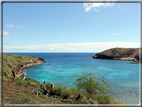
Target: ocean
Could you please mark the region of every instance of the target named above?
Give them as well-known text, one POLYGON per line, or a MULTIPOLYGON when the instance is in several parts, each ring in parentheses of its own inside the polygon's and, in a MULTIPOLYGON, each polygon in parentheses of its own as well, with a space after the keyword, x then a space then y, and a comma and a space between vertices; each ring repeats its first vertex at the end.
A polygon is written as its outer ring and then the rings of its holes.
POLYGON ((46 62, 47 63, 41 65, 25 68, 26 72, 26 76, 36 80, 38 81, 55 83, 56 84, 68 87, 72 87, 75 88, 74 81, 83 73, 81 72, 86 72, 99 73, 101 77, 102 76, 109 80, 110 84, 115 88, 115 92, 116 96, 112 97, 115 99, 127 104, 140 104, 140 90, 139 86, 140 86, 139 64, 135 64, 130 61, 111 60, 97 59, 92 59, 92 56, 96 54, 97 53, 8 53, 11 54, 19 55, 32 56, 43 58, 46 62))

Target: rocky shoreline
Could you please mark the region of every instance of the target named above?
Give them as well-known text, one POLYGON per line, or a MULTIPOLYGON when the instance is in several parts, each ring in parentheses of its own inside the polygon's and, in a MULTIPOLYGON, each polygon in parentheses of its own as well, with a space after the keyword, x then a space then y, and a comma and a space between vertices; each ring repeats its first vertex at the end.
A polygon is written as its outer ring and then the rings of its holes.
POLYGON ((135 63, 142 63, 142 61, 139 57, 139 55, 140 53, 141 55, 140 50, 139 48, 111 48, 113 49, 109 49, 96 54, 97 55, 92 56, 93 59, 103 59, 116 60, 131 61, 133 61, 135 63))
POLYGON ((11 72, 11 77, 17 78, 21 78, 24 79, 25 77, 25 69, 24 68, 38 65, 46 63, 44 60, 45 59, 33 57, 30 61, 25 61, 18 63, 18 65, 13 67, 12 71, 11 72))
POLYGON ((25 68, 18 77, 17 75, 18 78, 25 79, 26 77, 26 75, 25 70, 26 72, 25 68))

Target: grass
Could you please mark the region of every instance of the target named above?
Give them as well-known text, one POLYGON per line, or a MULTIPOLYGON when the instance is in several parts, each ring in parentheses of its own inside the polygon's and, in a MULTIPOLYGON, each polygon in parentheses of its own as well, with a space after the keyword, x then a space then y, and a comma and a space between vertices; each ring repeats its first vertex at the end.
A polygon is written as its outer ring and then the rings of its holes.
MULTIPOLYGON (((15 88, 11 89, 9 88, 8 90, 8 85, 6 88, 6 84, 4 84, 3 91, 4 95, 7 95, 15 99, 13 99, 9 101, 8 99, 4 97, 4 103, 13 104, 30 104, 34 102, 34 103, 43 104, 69 104, 66 102, 62 102, 62 100, 63 96, 67 96, 67 100, 71 102, 71 104, 122 104, 122 103, 113 99, 109 96, 103 95, 104 94, 100 95, 92 94, 90 95, 89 93, 75 90, 74 88, 66 88, 64 92, 63 91, 64 87, 63 87, 59 85, 55 85, 55 89, 59 92, 61 93, 61 98, 55 98, 52 96, 50 97, 49 95, 48 97, 42 94, 38 97, 32 94, 31 90, 37 90, 44 91, 38 86, 37 82, 33 81, 33 80, 28 78, 24 80, 15 79, 15 77, 12 83, 9 84, 13 84, 20 88, 21 89, 15 88), (74 98, 79 94, 80 94, 84 96, 77 101, 74 101, 74 98), (29 87, 25 87, 25 83, 26 85, 28 82, 36 85, 37 86, 36 88, 33 86, 29 87), (22 83, 20 82, 18 81, 22 81, 22 83), (6 90, 8 91, 5 91, 6 90), (7 102, 8 101, 10 102, 7 102)), ((47 88, 48 89, 51 84, 52 83, 47 83, 45 84, 47 88)), ((9 83, 7 81, 3 83, 9 83)))
POLYGON ((13 99, 7 103, 10 104, 26 104, 30 103, 30 99, 26 98, 21 100, 19 99, 14 98, 15 99, 13 99))
POLYGON ((10 76, 11 72, 11 71, 13 68, 13 67, 18 65, 18 63, 26 61, 31 59, 34 57, 29 56, 15 55, 7 54, 3 53, 3 60, 2 58, 3 64, 2 62, 3 68, 3 74, 2 72, 3 76, 8 77, 10 76))
POLYGON ((24 85, 28 84, 21 79, 20 79, 16 81, 16 84, 19 85, 24 85))
POLYGON ((44 98, 48 98, 44 95, 39 95, 40 97, 46 99, 44 98))

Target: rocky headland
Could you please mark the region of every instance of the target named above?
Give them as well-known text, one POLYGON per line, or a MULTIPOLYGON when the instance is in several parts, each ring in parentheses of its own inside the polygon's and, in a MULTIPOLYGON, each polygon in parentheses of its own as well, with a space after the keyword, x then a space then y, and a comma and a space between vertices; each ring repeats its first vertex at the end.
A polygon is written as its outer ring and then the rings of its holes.
POLYGON ((24 68, 38 65, 46 63, 44 60, 45 59, 39 58, 32 58, 32 59, 28 61, 24 61, 17 64, 19 65, 13 67, 11 75, 13 77, 18 77, 23 76, 21 77, 25 76, 22 74, 26 71, 25 70, 24 68))
POLYGON ((19 77, 24 78, 24 74, 25 70, 24 68, 38 65, 46 63, 44 60, 45 59, 35 57, 27 56, 18 55, 4 54, 3 52, 3 59, 2 57, 3 61, 3 75, 7 77, 12 77, 16 78, 19 77))
POLYGON ((111 48, 113 49, 109 49, 96 54, 97 55, 92 56, 92 58, 99 59, 104 59, 117 60, 121 60, 132 61, 136 63, 142 63, 142 60, 140 60, 139 55, 140 51, 139 53, 140 49, 138 48, 111 48))

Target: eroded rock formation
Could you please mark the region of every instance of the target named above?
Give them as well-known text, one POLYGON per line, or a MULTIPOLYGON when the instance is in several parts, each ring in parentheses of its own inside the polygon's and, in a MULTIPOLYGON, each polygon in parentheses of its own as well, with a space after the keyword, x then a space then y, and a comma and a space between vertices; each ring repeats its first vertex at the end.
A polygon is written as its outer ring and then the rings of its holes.
POLYGON ((45 60, 41 58, 37 58, 35 57, 33 58, 29 61, 25 61, 18 63, 18 65, 17 66, 13 66, 13 68, 11 72, 11 77, 18 77, 22 75, 25 70, 23 69, 27 67, 43 64, 47 62, 43 61, 45 60))
POLYGON ((111 48, 113 49, 109 49, 102 52, 95 54, 97 55, 92 56, 92 58, 99 59, 105 59, 120 60, 133 61, 138 63, 142 63, 142 59, 140 62, 140 58, 138 57, 140 57, 139 52, 141 55, 140 49, 138 48, 111 48))

